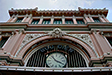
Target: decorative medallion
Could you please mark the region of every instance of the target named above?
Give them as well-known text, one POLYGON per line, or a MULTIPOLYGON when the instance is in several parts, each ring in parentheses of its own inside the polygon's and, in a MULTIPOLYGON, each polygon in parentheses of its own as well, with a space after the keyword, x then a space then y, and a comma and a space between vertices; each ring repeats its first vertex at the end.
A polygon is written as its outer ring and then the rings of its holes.
POLYGON ((50 36, 51 36, 55 38, 59 38, 67 34, 64 32, 59 28, 55 28, 55 29, 47 34, 50 36))

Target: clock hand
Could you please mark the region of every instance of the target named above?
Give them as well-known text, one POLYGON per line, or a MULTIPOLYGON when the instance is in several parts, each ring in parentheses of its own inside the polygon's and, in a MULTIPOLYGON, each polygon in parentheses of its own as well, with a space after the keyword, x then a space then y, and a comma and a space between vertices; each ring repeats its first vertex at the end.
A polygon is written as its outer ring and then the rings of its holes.
POLYGON ((57 60, 52 56, 51 56, 55 61, 63 65, 65 65, 63 63, 57 60))

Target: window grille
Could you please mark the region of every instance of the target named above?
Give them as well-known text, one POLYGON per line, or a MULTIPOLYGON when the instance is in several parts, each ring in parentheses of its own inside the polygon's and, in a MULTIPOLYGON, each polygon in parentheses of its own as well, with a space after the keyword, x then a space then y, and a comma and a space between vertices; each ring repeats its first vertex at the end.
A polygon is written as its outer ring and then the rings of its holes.
POLYGON ((54 20, 54 23, 52 24, 62 24, 62 20, 54 20))
POLYGON ((98 23, 99 22, 100 22, 99 18, 93 18, 94 22, 98 23))
POLYGON ((43 20, 42 24, 50 24, 50 20, 43 20))
MULTIPOLYGON (((67 65, 64 67, 87 67, 86 63, 84 59, 81 54, 80 54, 75 50, 71 53, 70 54, 68 51, 69 55, 67 55, 67 65)), ((31 67, 49 67, 47 66, 46 65, 46 59, 47 55, 44 54, 46 53, 43 53, 39 50, 33 54, 29 59, 26 66, 31 67)), ((53 51, 51 50, 50 50, 51 52, 53 51)), ((54 49, 53 48, 53 50, 54 50, 54 49)))
POLYGON ((65 20, 65 23, 68 24, 73 24, 73 21, 71 20, 65 20))
POLYGON ((77 24, 85 24, 83 20, 84 19, 79 19, 81 20, 76 20, 77 22, 77 24))
POLYGON ((39 20, 33 20, 31 24, 38 24, 39 20))
POLYGON ((22 22, 23 18, 18 18, 16 21, 16 23, 18 23, 22 22))

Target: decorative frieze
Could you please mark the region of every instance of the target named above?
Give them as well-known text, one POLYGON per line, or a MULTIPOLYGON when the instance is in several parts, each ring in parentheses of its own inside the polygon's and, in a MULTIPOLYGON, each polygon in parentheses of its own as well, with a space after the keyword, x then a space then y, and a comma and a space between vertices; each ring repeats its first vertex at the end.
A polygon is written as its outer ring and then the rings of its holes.
POLYGON ((5 32, 7 33, 0 32, 0 35, 5 36, 10 36, 14 34, 13 32, 11 33, 5 32))
POLYGON ((110 37, 111 35, 112 37, 112 33, 104 33, 104 36, 110 37))
POLYGON ((23 40, 21 45, 20 48, 24 46, 22 45, 24 45, 33 40, 36 38, 40 37, 46 34, 26 34, 26 35, 23 40))

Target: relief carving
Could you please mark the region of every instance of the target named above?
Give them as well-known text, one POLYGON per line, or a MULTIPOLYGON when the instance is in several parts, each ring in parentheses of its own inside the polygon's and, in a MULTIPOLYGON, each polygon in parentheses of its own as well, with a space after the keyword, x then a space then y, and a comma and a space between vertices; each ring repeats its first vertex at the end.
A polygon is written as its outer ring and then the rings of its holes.
POLYGON ((111 35, 112 37, 112 33, 104 33, 104 36, 110 37, 111 35))
POLYGON ((64 32, 59 28, 55 28, 55 29, 47 34, 50 36, 51 36, 55 38, 59 38, 67 34, 64 32))
POLYGON ((26 34, 26 35, 23 40, 21 45, 20 48, 22 47, 29 42, 34 39, 42 36, 46 34, 26 34))
POLYGON ((67 34, 69 35, 77 38, 83 41, 93 48, 94 50, 94 47, 89 35, 90 34, 67 34))

